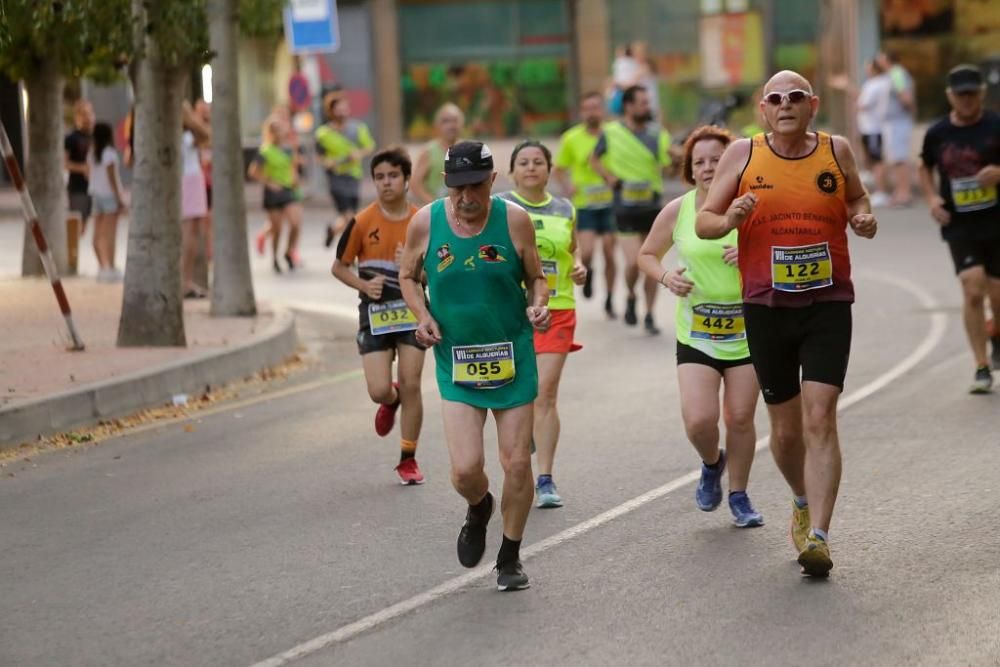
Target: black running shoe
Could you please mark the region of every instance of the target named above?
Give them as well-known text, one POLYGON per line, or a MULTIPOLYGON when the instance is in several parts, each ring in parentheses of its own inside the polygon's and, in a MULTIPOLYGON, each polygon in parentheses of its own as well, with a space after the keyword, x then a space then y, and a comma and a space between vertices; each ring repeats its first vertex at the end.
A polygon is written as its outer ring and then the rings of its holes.
POLYGON ((497 589, 502 592, 522 590, 530 588, 530 583, 519 560, 517 560, 501 565, 497 563, 497 589))
POLYGON ((648 334, 655 336, 660 334, 661 330, 656 326, 652 314, 648 312, 644 320, 644 326, 648 334))
POLYGON ((992 392, 993 378, 991 372, 988 366, 984 366, 976 369, 973 383, 968 391, 973 394, 987 394, 992 392))
POLYGON ((609 319, 616 319, 616 314, 613 308, 612 297, 609 293, 606 299, 604 306, 605 313, 609 319))
POLYGON ((294 257, 291 253, 285 253, 284 258, 290 271, 294 271, 297 267, 297 263, 294 257))
POLYGON ((627 300, 626 308, 624 316, 624 321, 627 326, 635 326, 638 321, 636 311, 636 301, 635 297, 629 297, 627 300))
POLYGON ((593 296, 592 281, 593 274, 592 270, 588 267, 582 292, 585 299, 589 299, 593 296))
POLYGON ((335 235, 334 230, 332 225, 327 225, 325 233, 324 248, 330 248, 333 243, 335 235))
POLYGON ((476 517, 471 507, 468 510, 466 520, 460 532, 457 542, 457 552, 460 563, 467 568, 473 568, 481 561, 486 545, 486 534, 488 522, 493 512, 495 503, 492 495, 488 491, 489 511, 485 520, 476 517))
POLYGON ((280 274, 282 273, 282 269, 276 256, 273 260, 273 266, 274 272, 280 274))

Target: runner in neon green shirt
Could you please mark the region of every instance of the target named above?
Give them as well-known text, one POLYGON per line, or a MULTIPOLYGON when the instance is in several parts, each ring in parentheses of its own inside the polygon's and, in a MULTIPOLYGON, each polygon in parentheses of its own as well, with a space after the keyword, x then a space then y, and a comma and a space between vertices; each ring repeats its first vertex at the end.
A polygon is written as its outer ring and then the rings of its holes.
POLYGON ((447 188, 444 183, 443 171, 445 155, 448 149, 458 141, 464 127, 464 114, 458 106, 452 103, 446 103, 435 113, 434 124, 436 137, 428 142, 415 161, 411 192, 419 204, 426 204, 447 195, 447 188))
MULTIPOLYGON (((626 325, 635 326, 638 322, 636 307, 635 286, 639 278, 637 260, 639 249, 660 209, 663 189, 663 173, 671 164, 669 153, 670 135, 653 120, 648 92, 642 86, 632 86, 623 93, 623 120, 606 124, 591 159, 591 164, 615 192, 615 215, 621 246, 626 260, 625 279, 628 296, 624 318, 626 325)), ((653 310, 658 290, 656 282, 647 278, 644 285, 646 312, 644 324, 646 331, 653 336, 661 333, 654 323, 653 310)))
POLYGON ((609 318, 615 319, 612 298, 617 270, 615 257, 616 241, 613 208, 613 192, 590 164, 590 159, 602 133, 604 122, 604 99, 600 93, 590 92, 581 96, 579 113, 581 122, 563 134, 555 158, 555 169, 553 174, 565 193, 571 197, 577 210, 577 237, 579 242, 581 260, 587 271, 586 279, 583 287, 583 297, 590 299, 593 293, 591 265, 597 239, 601 239, 604 263, 604 273, 607 289, 605 304, 605 311, 609 318))
POLYGON ((329 118, 328 122, 317 128, 315 135, 317 150, 325 169, 330 193, 337 215, 333 225, 327 225, 325 247, 330 247, 336 235, 340 234, 359 208, 360 184, 362 176, 362 160, 374 150, 375 144, 369 129, 363 122, 350 117, 351 112, 349 102, 341 91, 326 94, 324 98, 324 107, 329 118))
POLYGON ((534 435, 539 473, 536 484, 537 506, 541 508, 561 507, 563 503, 552 477, 554 458, 559 436, 560 425, 557 407, 557 394, 567 354, 582 348, 574 340, 576 321, 574 286, 584 284, 586 271, 578 256, 575 232, 576 215, 573 205, 567 199, 552 196, 546 189, 552 166, 552 158, 549 149, 537 141, 525 141, 515 147, 511 159, 511 173, 516 189, 500 196, 527 211, 534 226, 539 257, 547 280, 552 324, 546 332, 534 332, 534 342, 538 371, 538 395, 535 400, 534 435))
POLYGON ((672 201, 660 212, 640 252, 639 264, 648 279, 661 283, 678 297, 676 321, 677 371, 683 420, 689 438, 702 460, 701 480, 696 490, 696 505, 703 511, 714 511, 722 501, 721 478, 729 463, 729 505, 735 524, 740 527, 763 526, 763 517, 754 508, 746 492, 756 441, 754 417, 759 389, 746 338, 743 317, 740 274, 737 268, 737 230, 719 240, 702 240, 695 233, 695 217, 706 196, 722 153, 734 138, 727 130, 708 125, 695 130, 684 143, 684 179, 696 188, 672 201), (718 424, 720 415, 719 394, 722 383, 725 387, 722 397, 727 447, 720 449, 718 424), (677 251, 680 268, 667 270, 661 264, 662 258, 673 246, 677 251))

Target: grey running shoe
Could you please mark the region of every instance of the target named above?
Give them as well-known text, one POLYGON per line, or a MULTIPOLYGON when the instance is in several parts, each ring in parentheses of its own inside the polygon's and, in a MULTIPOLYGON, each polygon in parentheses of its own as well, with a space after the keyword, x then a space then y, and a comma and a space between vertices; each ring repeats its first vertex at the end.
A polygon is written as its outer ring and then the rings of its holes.
POLYGON ((973 382, 969 389, 969 393, 974 394, 987 394, 992 391, 993 379, 992 374, 989 367, 983 366, 976 370, 973 382))
POLYGON ((502 565, 498 564, 496 568, 498 573, 497 580, 497 589, 502 592, 522 590, 530 587, 529 580, 523 569, 521 562, 518 560, 502 565))

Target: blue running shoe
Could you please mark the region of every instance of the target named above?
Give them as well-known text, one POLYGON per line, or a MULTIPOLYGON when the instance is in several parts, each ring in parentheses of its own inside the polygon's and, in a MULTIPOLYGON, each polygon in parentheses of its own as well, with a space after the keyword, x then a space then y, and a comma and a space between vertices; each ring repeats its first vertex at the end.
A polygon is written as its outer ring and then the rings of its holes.
POLYGON ((734 492, 729 495, 728 503, 733 516, 733 521, 736 526, 741 528, 758 527, 765 525, 762 515, 753 507, 748 495, 744 492, 734 492))
POLYGON ((721 483, 726 463, 725 451, 720 449, 720 457, 716 469, 712 469, 703 463, 700 478, 695 495, 696 503, 699 509, 706 512, 714 511, 721 503, 723 495, 721 483))
POLYGON ((536 487, 537 501, 536 507, 541 508, 557 508, 563 506, 563 502, 557 491, 555 483, 550 479, 540 481, 536 487))

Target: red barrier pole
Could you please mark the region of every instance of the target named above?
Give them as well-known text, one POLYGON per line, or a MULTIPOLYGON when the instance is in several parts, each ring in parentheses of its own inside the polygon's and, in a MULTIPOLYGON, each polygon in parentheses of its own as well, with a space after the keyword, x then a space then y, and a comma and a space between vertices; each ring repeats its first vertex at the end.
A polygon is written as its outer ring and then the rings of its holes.
POLYGON ((72 342, 71 351, 83 351, 84 345, 74 325, 69 303, 59 277, 57 268, 38 220, 37 214, 22 176, 3 123, 0 120, 0 153, 3 157, 8 172, 20 196, 22 207, 26 222, 29 225, 45 271, 54 291, 59 307, 67 325, 72 342))

